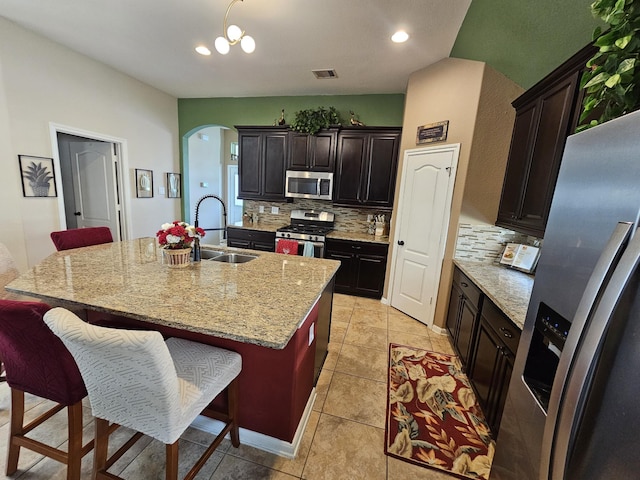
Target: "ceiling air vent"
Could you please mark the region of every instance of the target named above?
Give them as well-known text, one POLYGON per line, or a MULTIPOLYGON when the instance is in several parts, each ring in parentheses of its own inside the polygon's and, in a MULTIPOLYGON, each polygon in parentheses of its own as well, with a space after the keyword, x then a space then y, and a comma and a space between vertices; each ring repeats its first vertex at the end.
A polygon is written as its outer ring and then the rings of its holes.
POLYGON ((338 76, 335 70, 333 69, 324 69, 320 70, 312 70, 312 72, 318 80, 319 79, 326 79, 337 78, 338 76))

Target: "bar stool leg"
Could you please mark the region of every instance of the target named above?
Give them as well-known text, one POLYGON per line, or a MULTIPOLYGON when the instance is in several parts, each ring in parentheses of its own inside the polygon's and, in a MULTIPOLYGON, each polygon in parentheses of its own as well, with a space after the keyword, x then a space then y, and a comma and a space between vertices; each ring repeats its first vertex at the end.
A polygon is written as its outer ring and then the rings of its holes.
POLYGON ((23 427, 24 417, 24 392, 22 391, 11 388, 11 411, 9 440, 6 469, 6 475, 11 475, 17 471, 20 451, 20 446, 14 442, 14 437, 17 435, 23 435, 24 433, 23 427))

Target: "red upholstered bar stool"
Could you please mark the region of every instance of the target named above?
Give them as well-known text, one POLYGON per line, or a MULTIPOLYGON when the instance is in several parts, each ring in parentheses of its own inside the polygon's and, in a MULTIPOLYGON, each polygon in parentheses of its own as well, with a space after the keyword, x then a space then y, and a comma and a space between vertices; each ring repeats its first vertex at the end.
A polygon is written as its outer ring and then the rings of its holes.
POLYGON ((93 480, 120 478, 107 471, 144 433, 166 444, 166 480, 177 480, 178 468, 178 439, 199 414, 223 421, 224 427, 184 478, 193 479, 228 432, 234 447, 239 447, 239 431, 237 417, 238 393, 237 380, 242 367, 242 358, 238 353, 204 344, 172 337, 165 341, 159 332, 106 328, 88 324, 66 309, 54 308, 45 314, 44 321, 54 333, 59 336, 75 358, 87 388, 96 423, 93 480), (108 459, 109 430, 113 423, 133 429, 138 432, 108 459), (217 396, 226 391, 227 408, 225 413, 214 409, 212 403, 217 396))
POLYGON ((88 394, 75 361, 63 344, 50 330, 43 321, 43 316, 51 307, 41 302, 24 302, 8 300, 0 300, 0 352, 5 365, 7 382, 11 389, 10 437, 7 452, 6 475, 12 475, 17 471, 21 446, 67 465, 67 480, 80 480, 81 458, 93 449, 93 440, 83 445, 82 399, 88 394), (69 446, 66 452, 31 438, 26 435, 65 407, 67 409, 69 446), (56 402, 56 406, 24 426, 24 416, 25 392, 56 402))
POLYGON ((278 239, 276 246, 276 253, 279 253, 291 255, 298 255, 298 241, 289 239, 278 239))
POLYGON ((52 232, 50 235, 55 246, 58 251, 113 242, 113 238, 109 227, 89 227, 87 228, 81 228, 52 232))

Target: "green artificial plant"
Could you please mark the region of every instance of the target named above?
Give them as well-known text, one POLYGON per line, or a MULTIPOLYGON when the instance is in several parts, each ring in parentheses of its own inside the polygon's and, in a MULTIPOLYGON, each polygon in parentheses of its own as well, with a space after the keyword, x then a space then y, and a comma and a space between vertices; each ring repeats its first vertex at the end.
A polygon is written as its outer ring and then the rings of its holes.
POLYGON ((640 97, 640 8, 640 0, 596 0, 590 5, 593 15, 603 20, 610 28, 603 32, 600 26, 594 30, 594 45, 600 49, 587 63, 588 70, 583 74, 580 86, 585 89, 585 93, 578 131, 583 130, 623 115, 637 108, 640 97), (597 119, 587 120, 599 114, 597 119))
POLYGON ((331 125, 336 125, 340 124, 340 119, 338 111, 333 107, 326 108, 322 107, 319 107, 315 109, 307 109, 296 112, 294 121, 290 125, 293 130, 314 135, 320 130, 324 128, 327 128, 331 125))

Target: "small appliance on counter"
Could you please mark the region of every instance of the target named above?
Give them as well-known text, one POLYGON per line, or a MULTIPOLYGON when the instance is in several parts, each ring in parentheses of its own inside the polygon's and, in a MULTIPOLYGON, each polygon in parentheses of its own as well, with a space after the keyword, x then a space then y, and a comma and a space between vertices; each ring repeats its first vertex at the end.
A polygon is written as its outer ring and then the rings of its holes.
POLYGON ((313 247, 313 257, 322 258, 324 253, 325 236, 334 229, 334 214, 329 212, 319 212, 312 210, 292 210, 290 217, 291 224, 280 228, 276 231, 276 248, 279 241, 285 239, 298 241, 298 255, 303 255, 307 246, 307 256, 310 256, 310 247, 313 247))
POLYGON ((512 243, 508 243, 506 246, 500 261, 500 264, 506 265, 526 273, 532 273, 536 267, 540 252, 540 248, 534 246, 512 243))

